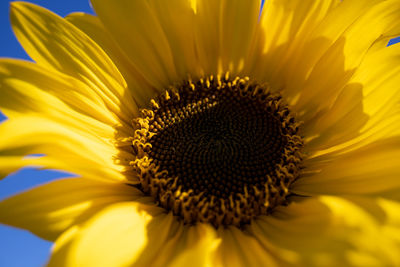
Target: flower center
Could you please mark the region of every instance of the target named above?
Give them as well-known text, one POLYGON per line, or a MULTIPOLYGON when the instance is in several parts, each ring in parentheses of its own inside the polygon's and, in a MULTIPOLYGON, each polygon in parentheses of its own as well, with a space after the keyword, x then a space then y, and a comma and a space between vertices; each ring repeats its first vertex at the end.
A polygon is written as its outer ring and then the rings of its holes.
POLYGON ((137 159, 131 163, 139 175, 141 190, 155 198, 158 204, 181 218, 185 223, 208 222, 215 226, 232 224, 238 226, 249 223, 254 217, 270 213, 273 208, 286 203, 290 186, 299 174, 301 159, 302 138, 297 134, 299 124, 291 114, 287 106, 283 104, 280 96, 271 94, 265 86, 249 82, 248 78, 229 79, 227 74, 224 79, 211 77, 194 82, 188 81, 179 86, 172 88, 151 102, 151 108, 142 110, 143 116, 134 120, 135 134, 133 140, 133 149, 137 159))

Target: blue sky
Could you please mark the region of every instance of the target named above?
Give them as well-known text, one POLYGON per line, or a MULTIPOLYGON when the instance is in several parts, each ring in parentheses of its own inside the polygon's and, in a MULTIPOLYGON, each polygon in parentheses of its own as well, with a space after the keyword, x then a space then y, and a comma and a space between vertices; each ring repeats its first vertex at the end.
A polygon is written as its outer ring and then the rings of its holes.
MULTIPOLYGON (((49 256, 50 250, 52 243, 41 239, 26 231, 6 226, 0 224, 0 267, 30 267, 43 266, 49 256)), ((61 173, 54 171, 40 171, 27 168, 11 175, 0 182, 0 200, 26 189, 30 188, 38 184, 44 183, 57 178, 61 176, 61 173)), ((0 57, 5 57, 30 59, 15 38, 12 32, 9 21, 9 3, 12 1, 4 0, 0 0, 0 57)), ((88 13, 92 13, 89 2, 89 0, 31 0, 30 2, 43 6, 62 16, 64 16, 75 11, 83 11, 88 13)), ((6 119, 0 113, 0 121, 6 119)))
MULTIPOLYGON (((0 266, 9 267, 18 267, 43 266, 49 254, 52 243, 38 238, 26 231, 6 226, 0 225, 0 266)), ((60 172, 52 171, 40 171, 28 168, 11 175, 0 182, 0 200, 21 191, 57 178, 61 176, 60 172)), ((0 57, 6 57, 28 59, 27 55, 17 41, 13 34, 9 23, 8 14, 10 1, 6 0, 0 0, 0 42, 1 46, 0 53, 0 57)), ((89 2, 89 0, 71 0, 67 1, 61 0, 32 0, 31 2, 45 7, 62 16, 75 11, 82 11, 92 13, 89 2)), ((6 119, 0 113, 0 121, 6 119)), ((400 41, 399 37, 396 41, 400 41)))

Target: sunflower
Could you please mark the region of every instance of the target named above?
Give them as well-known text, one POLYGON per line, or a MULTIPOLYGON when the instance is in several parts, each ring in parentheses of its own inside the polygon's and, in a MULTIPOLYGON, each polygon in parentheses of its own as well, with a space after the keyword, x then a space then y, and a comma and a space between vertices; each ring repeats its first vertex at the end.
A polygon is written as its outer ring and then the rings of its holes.
POLYGON ((80 177, 56 180, 0 202, 0 222, 28 230, 42 238, 55 242, 48 266, 311 266, 400 266, 400 89, 400 45, 386 46, 390 39, 400 34, 400 0, 267 0, 261 10, 261 0, 151 0, 119 1, 91 0, 97 16, 76 12, 63 19, 45 9, 29 3, 15 2, 11 4, 11 21, 15 34, 34 62, 6 59, 0 60, 0 108, 10 119, 0 125, 0 173, 4 176, 26 165, 69 171, 80 177), (44 157, 25 157, 39 152, 44 157))

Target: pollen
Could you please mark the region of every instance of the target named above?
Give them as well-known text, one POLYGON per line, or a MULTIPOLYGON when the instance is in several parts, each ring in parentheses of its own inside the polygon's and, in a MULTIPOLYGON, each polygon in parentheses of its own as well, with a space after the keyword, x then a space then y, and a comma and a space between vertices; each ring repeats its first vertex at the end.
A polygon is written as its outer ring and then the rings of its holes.
POLYGON ((279 95, 271 93, 268 86, 252 82, 247 77, 230 79, 228 73, 224 78, 212 76, 194 81, 189 80, 170 88, 151 102, 150 107, 141 111, 142 115, 133 121, 135 132, 132 144, 136 160, 130 163, 139 175, 140 182, 139 187, 144 193, 153 197, 157 204, 169 211, 189 225, 198 222, 210 223, 216 227, 223 225, 233 225, 240 226, 250 223, 252 219, 260 215, 268 215, 277 206, 287 204, 291 185, 299 176, 301 169, 303 140, 298 133, 300 124, 279 95))

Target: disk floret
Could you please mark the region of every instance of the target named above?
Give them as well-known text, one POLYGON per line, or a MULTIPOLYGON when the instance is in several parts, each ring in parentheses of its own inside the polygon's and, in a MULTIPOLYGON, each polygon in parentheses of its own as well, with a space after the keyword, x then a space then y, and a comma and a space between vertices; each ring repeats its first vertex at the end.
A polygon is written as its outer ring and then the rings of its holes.
POLYGON ((298 178, 301 167, 303 140, 298 134, 299 124, 279 95, 271 94, 267 86, 251 82, 246 78, 231 78, 227 75, 223 78, 211 76, 194 82, 189 80, 170 88, 157 98, 152 100, 150 108, 141 110, 142 116, 134 120, 135 133, 132 144, 136 160, 130 163, 139 175, 140 188, 143 192, 152 196, 159 205, 172 212, 186 223, 206 222, 218 226, 232 224, 238 226, 249 223, 256 216, 269 214, 274 207, 285 204, 290 193, 290 185, 298 178))

